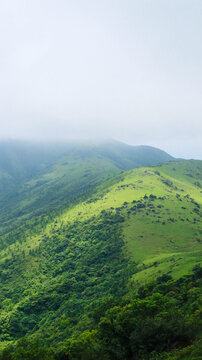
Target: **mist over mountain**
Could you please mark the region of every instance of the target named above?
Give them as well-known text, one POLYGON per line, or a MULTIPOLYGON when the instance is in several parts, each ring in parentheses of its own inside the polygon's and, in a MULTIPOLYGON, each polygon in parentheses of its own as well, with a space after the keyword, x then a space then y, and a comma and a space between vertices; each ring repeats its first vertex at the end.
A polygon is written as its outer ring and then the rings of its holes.
POLYGON ((54 208, 60 205, 70 203, 85 194, 87 190, 92 190, 105 179, 109 178, 123 170, 128 170, 136 167, 149 165, 160 162, 173 160, 173 157, 161 150, 146 146, 130 146, 126 144, 115 141, 95 142, 85 142, 79 141, 59 143, 35 143, 15 141, 6 141, 0 143, 0 224, 3 226, 8 221, 13 224, 13 218, 19 221, 21 217, 29 216, 30 212, 38 214, 42 213, 51 207, 54 208))
POLYGON ((3 170, 16 177, 23 177, 28 178, 37 172, 41 170, 47 165, 49 165, 60 158, 67 156, 79 157, 100 156, 108 158, 119 168, 126 170, 131 168, 174 159, 174 158, 162 150, 149 146, 132 146, 113 140, 96 140, 92 141, 76 140, 72 141, 50 142, 37 141, 39 142, 13 140, 7 141, 0 141, 0 168, 3 170))
POLYGON ((111 137, 130 144, 145 144, 164 149, 176 157, 202 159, 201 119, 202 115, 201 95, 202 74, 201 63, 202 51, 200 46, 202 27, 202 5, 200 0, 181 0, 175 1, 149 0, 128 0, 125 4, 123 0, 84 1, 61 0, 57 3, 53 0, 34 1, 12 0, 2 0, 0 6, 0 21, 2 30, 0 36, 0 71, 1 75, 0 92, 0 138, 47 140, 51 139, 64 140, 76 137, 84 138, 111 137))
POLYGON ((202 0, 75 0, 0 0, 0 7, 0 360, 202 360, 202 310, 201 306, 202 276, 202 70, 201 62, 202 0))

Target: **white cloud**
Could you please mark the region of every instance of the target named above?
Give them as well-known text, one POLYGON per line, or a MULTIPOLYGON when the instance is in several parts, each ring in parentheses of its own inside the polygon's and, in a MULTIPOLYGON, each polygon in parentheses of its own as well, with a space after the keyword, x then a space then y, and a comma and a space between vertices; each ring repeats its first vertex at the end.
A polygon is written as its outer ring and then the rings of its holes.
POLYGON ((202 157, 201 139, 202 93, 201 45, 202 21, 202 2, 197 0, 161 1, 134 0, 72 1, 56 0, 30 1, 1 0, 0 8, 0 137, 25 138, 50 138, 107 136, 116 138, 135 144, 147 144, 160 147, 177 156, 202 157))

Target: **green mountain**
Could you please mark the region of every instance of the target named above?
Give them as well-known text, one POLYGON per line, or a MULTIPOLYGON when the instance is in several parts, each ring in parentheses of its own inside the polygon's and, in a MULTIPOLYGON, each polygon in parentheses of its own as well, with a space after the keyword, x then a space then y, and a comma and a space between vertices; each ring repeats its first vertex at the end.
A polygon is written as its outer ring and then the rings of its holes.
POLYGON ((72 204, 83 196, 87 196, 94 188, 105 180, 121 172, 121 170, 127 170, 137 167, 166 161, 173 160, 171 156, 164 152, 158 149, 146 146, 131 146, 121 143, 113 141, 103 143, 74 142, 70 143, 60 143, 45 144, 10 141, 0 143, 0 233, 5 233, 6 231, 18 225, 27 219, 40 214, 45 214, 54 209, 72 204))
POLYGON ((200 305, 201 271, 200 267, 202 234, 201 222, 202 190, 202 161, 188 160, 174 161, 132 169, 132 162, 138 166, 137 159, 153 163, 157 149, 138 147, 139 156, 132 155, 132 149, 122 144, 111 144, 86 146, 86 153, 82 144, 79 154, 78 146, 67 155, 59 154, 50 166, 37 165, 29 179, 19 180, 18 197, 14 197, 12 190, 7 197, 5 216, 2 220, 0 275, 1 288, 0 297, 0 333, 2 353, 0 359, 70 359, 97 360, 168 359, 200 359, 200 305), (151 157, 146 160, 146 151, 152 152, 151 157), (39 179, 45 183, 38 184, 39 179), (41 211, 36 211, 38 205, 41 211))

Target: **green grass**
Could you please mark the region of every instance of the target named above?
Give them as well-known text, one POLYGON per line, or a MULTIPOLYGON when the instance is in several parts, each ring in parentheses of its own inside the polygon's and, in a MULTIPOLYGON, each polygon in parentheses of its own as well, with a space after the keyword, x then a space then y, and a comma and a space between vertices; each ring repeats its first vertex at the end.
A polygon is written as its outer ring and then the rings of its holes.
POLYGON ((144 265, 139 265, 137 275, 136 273, 133 277, 134 284, 136 288, 150 282, 154 281, 157 277, 161 276, 166 273, 170 275, 175 279, 177 279, 187 274, 191 273, 195 265, 201 263, 201 252, 200 251, 196 252, 190 252, 186 253, 182 252, 167 254, 165 254, 156 258, 151 258, 147 261, 144 261, 144 265))
POLYGON ((112 177, 112 169, 104 162, 102 167, 96 166, 97 159, 93 158, 91 162, 81 162, 79 168, 69 160, 67 173, 66 159, 60 162, 47 174, 40 175, 40 185, 37 178, 28 182, 30 196, 23 200, 24 207, 43 201, 48 213, 44 216, 35 216, 1 236, 2 249, 0 253, 1 279, 2 289, 1 298, 0 325, 5 331, 6 335, 2 342, 2 348, 22 335, 19 325, 27 329, 27 335, 44 337, 57 344, 72 332, 82 331, 92 325, 89 311, 103 301, 103 297, 114 296, 120 284, 133 284, 133 289, 154 280, 165 273, 171 275, 176 279, 192 272, 193 267, 201 262, 202 229, 201 224, 202 191, 200 187, 202 180, 202 161, 180 161, 149 167, 140 168, 121 173, 112 177), (82 183, 85 187, 92 178, 93 193, 86 189, 85 200, 65 204, 61 201, 62 208, 54 212, 52 208, 55 199, 56 205, 60 204, 60 199, 80 188, 82 183), (54 194, 53 189, 57 189, 57 177, 61 187, 54 194), (50 203, 48 203, 48 192, 53 192, 50 203), (45 190, 43 198, 43 190, 47 185, 49 190, 45 190), (20 315, 25 320, 21 325, 20 315), (68 329, 64 331, 63 322, 68 329), (74 186, 76 177, 79 182, 74 186), (102 265, 98 263, 102 258, 102 265))

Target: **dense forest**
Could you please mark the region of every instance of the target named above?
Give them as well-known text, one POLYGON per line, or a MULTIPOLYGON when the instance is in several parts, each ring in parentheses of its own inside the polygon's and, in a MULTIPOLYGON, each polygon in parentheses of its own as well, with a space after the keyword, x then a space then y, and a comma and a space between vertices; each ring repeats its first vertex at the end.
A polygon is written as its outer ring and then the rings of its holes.
MULTIPOLYGON (((200 359, 201 351, 201 344, 198 339, 200 335, 201 326, 200 319, 200 294, 202 270, 198 265, 193 270, 193 274, 185 276, 175 281, 168 275, 164 275, 156 279, 156 281, 138 289, 137 293, 131 294, 124 297, 109 297, 104 299, 99 305, 89 312, 92 319, 88 330, 78 332, 72 337, 66 339, 61 348, 57 350, 52 346, 45 346, 43 341, 39 339, 33 341, 23 338, 16 343, 18 344, 9 347, 4 350, 0 358, 3 360, 33 359, 56 359, 60 360, 71 359, 81 359, 86 360, 101 359, 105 360, 112 359, 120 360, 141 359, 200 359)), ((69 325, 63 323, 64 328, 69 325)))

